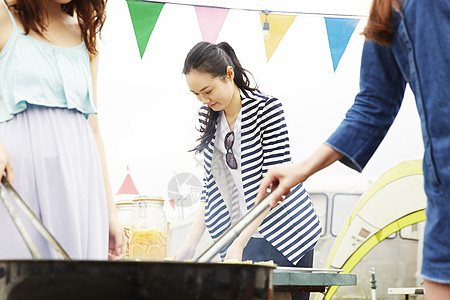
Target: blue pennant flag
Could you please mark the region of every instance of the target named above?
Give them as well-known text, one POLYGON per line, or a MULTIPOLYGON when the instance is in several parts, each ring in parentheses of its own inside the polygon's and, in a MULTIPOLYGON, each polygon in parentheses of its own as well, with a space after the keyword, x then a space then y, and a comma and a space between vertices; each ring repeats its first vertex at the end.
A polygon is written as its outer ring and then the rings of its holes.
POLYGON ((334 71, 336 71, 337 67, 342 56, 352 35, 354 30, 359 23, 359 19, 332 18, 325 17, 325 19, 329 44, 333 65, 334 71))

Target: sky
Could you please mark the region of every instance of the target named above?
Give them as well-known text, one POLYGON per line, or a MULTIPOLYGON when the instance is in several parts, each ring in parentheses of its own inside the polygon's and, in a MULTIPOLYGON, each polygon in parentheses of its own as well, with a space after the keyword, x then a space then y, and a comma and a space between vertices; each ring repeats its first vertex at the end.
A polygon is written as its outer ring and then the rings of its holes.
MULTIPOLYGON (((181 72, 186 54, 202 37, 194 7, 189 5, 165 4, 148 43, 146 51, 141 60, 127 5, 125 0, 109 0, 107 7, 107 18, 100 43, 100 61, 98 79, 98 107, 99 117, 113 192, 117 192, 126 175, 127 166, 139 192, 146 195, 158 195, 168 200, 168 185, 176 174, 189 173, 197 177, 202 178, 201 158, 188 151, 196 145, 197 133, 197 114, 200 104, 189 90, 181 72)), ((201 1, 177 1, 177 3, 210 5, 233 8, 228 14, 217 41, 227 41, 234 49, 243 66, 253 74, 261 90, 280 99, 284 107, 291 143, 291 153, 295 162, 305 159, 335 130, 351 105, 359 88, 359 69, 364 38, 361 34, 371 5, 369 0, 327 1, 256 1, 207 0, 201 1), (336 70, 334 72, 323 14, 359 15, 361 19, 352 36, 336 70), (259 12, 243 9, 296 12, 296 17, 271 59, 267 62, 259 12)), ((410 159, 421 159, 423 151, 419 119, 412 92, 408 89, 400 112, 384 141, 361 174, 337 163, 314 176, 340 176, 377 178, 398 163, 410 159)))

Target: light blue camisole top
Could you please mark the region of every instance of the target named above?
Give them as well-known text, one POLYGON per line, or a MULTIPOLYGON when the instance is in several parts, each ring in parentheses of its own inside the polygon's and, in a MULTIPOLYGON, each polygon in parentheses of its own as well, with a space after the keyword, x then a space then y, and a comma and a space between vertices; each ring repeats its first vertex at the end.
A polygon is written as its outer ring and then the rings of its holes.
MULTIPOLYGON (((67 48, 50 45, 25 34, 17 25, 11 13, 7 8, 13 27, 12 34, 0 54, 0 123, 12 119, 14 115, 26 109, 27 103, 37 105, 53 107, 59 107, 78 110, 87 116, 92 113, 97 113, 93 104, 92 85, 89 56, 84 41, 77 46, 67 48)), ((5 5, 4 1, 0 0, 5 5)))

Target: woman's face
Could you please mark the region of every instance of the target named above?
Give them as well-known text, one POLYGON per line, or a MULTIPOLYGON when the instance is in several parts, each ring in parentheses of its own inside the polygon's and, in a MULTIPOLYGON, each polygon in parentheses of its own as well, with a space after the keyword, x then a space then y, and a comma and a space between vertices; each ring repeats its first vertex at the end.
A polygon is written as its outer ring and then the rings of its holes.
POLYGON ((227 67, 227 74, 225 78, 217 77, 212 77, 210 73, 193 70, 186 75, 186 80, 189 88, 194 95, 196 95, 197 99, 205 105, 207 105, 215 111, 219 111, 225 109, 230 103, 233 96, 234 86, 234 80, 233 82, 234 75, 232 67, 227 67))

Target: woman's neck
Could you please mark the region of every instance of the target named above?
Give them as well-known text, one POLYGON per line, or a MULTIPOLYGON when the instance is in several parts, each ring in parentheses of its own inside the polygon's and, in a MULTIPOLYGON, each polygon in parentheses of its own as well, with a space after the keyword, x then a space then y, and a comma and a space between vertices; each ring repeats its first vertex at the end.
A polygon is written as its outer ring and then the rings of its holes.
POLYGON ((234 84, 234 89, 232 98, 230 103, 224 110, 225 115, 230 131, 233 131, 235 123, 241 109, 242 104, 241 102, 240 91, 236 84, 234 84))
POLYGON ((47 15, 48 19, 47 20, 48 24, 56 20, 61 20, 62 16, 64 12, 63 12, 61 4, 51 1, 49 1, 47 5, 47 15))

